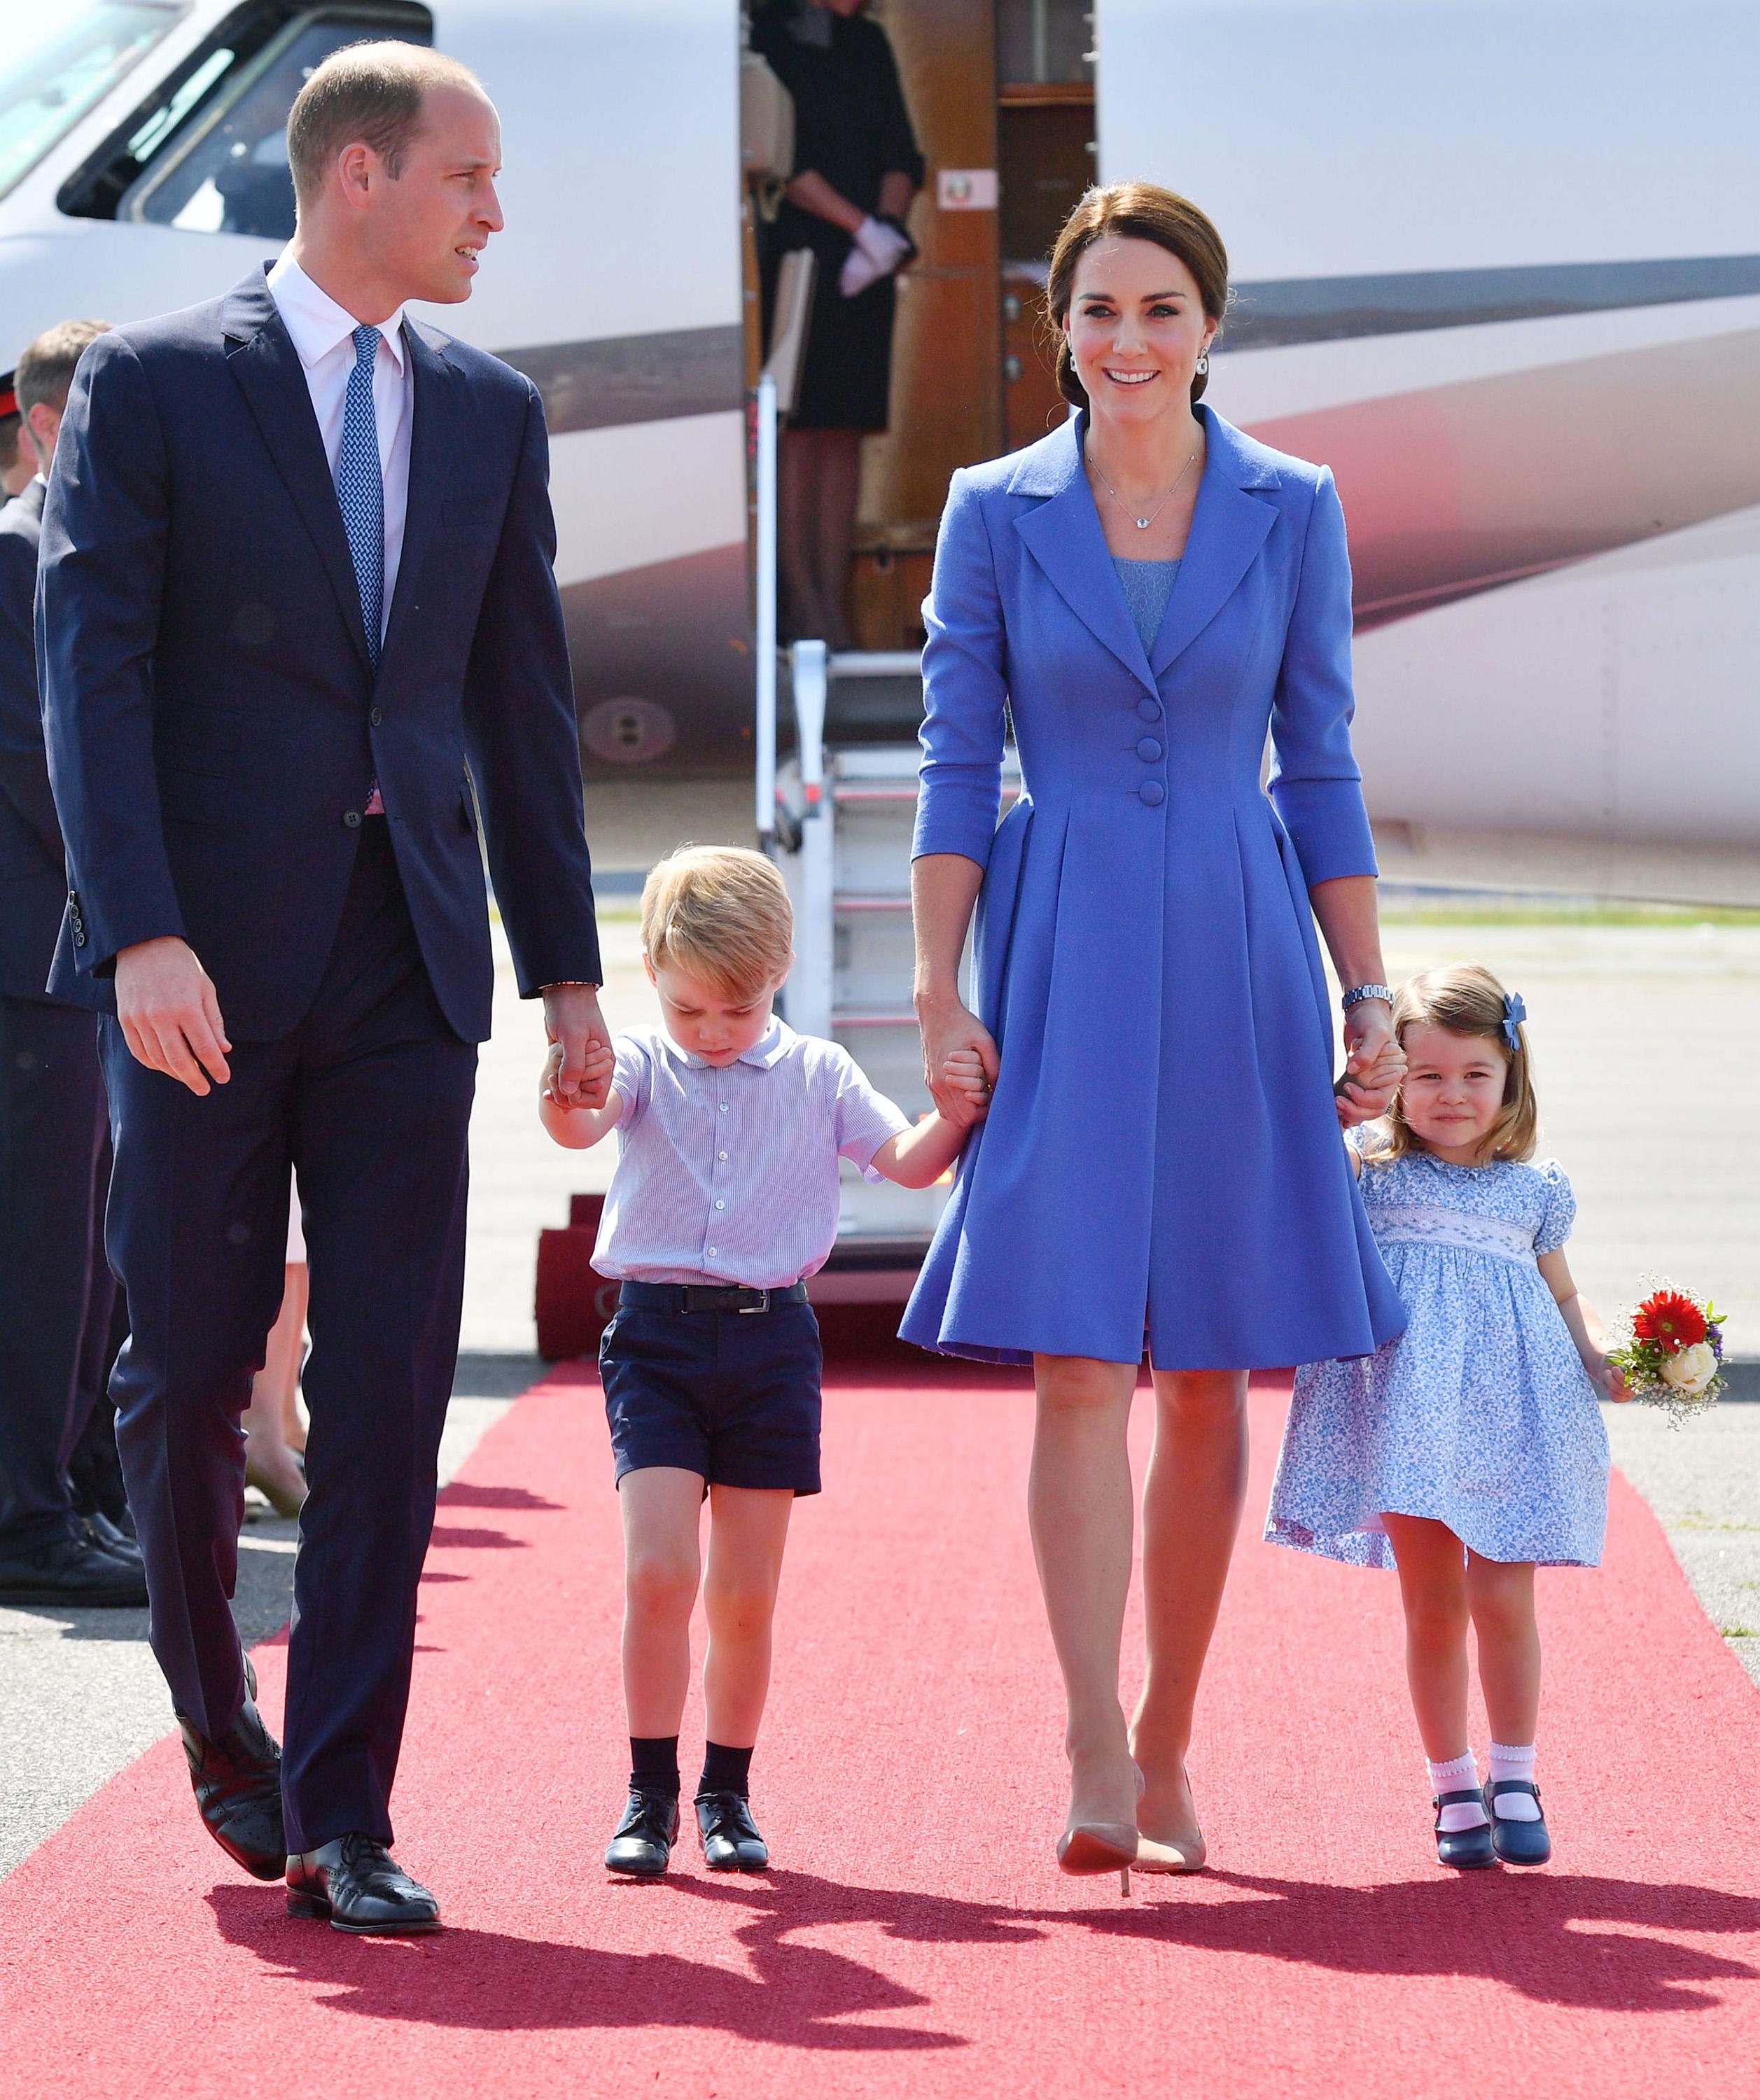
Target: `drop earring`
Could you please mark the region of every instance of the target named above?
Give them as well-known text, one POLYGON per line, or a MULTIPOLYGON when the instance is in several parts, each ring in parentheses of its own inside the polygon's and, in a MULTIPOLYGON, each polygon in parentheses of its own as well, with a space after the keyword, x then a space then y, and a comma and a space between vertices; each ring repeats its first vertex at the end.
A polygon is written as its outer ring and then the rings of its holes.
POLYGON ((1207 375, 1209 363, 1207 350, 1200 355, 1196 364, 1195 371, 1200 376, 1207 375))

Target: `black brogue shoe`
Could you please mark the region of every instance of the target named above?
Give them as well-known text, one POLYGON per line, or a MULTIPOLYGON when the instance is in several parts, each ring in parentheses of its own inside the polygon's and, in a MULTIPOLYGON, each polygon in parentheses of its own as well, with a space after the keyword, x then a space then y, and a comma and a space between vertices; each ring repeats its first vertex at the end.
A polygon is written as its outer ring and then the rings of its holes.
POLYGON ((288 1912, 291 1917, 324 1919, 336 1930, 355 1934, 408 1935, 437 1931, 440 1924, 439 1904, 433 1894, 399 1868, 382 1842, 355 1832, 310 1851, 292 1854, 287 1860, 288 1912))

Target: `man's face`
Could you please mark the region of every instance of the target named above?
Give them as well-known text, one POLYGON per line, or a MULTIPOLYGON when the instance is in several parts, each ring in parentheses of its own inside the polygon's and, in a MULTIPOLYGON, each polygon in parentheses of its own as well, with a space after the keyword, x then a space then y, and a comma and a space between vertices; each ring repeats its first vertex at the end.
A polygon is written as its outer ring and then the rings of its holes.
POLYGON ((498 116, 486 96, 465 86, 431 87, 423 96, 421 129, 401 157, 399 176, 391 179, 376 157, 370 157, 371 176, 363 230, 370 261, 384 278, 397 285, 399 298, 455 304, 469 298, 483 246, 505 224, 494 186, 501 158, 498 116))

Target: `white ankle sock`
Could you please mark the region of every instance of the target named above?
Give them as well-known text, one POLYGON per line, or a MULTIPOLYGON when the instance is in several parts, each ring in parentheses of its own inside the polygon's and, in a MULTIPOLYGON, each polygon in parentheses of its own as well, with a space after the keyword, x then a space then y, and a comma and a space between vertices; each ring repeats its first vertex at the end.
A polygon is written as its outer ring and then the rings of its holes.
MULTIPOLYGON (((1427 1768, 1433 1793, 1436 1796, 1475 1789, 1479 1785, 1475 1756, 1470 1749, 1461 1757, 1444 1762, 1428 1761, 1427 1768)), ((1488 1819, 1481 1809, 1471 1802, 1450 1804, 1439 1811, 1439 1828, 1445 1833, 1457 1833, 1483 1826, 1488 1819)))
POLYGON ((1535 1774, 1536 1746, 1514 1746, 1492 1741, 1489 1746, 1489 1782, 1487 1789, 1497 1816, 1506 1820, 1540 1820, 1542 1811, 1532 1795, 1520 1792, 1497 1795, 1498 1783, 1509 1780, 1533 1781, 1535 1774))

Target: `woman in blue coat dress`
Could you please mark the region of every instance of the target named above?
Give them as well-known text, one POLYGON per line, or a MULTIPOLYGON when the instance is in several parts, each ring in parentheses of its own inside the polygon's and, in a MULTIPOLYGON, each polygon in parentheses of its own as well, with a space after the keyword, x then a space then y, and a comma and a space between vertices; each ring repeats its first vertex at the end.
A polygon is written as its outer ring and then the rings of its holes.
POLYGON ((1079 412, 1024 452, 955 475, 937 543, 924 661, 927 705, 913 880, 925 1068, 939 1098, 950 1055, 976 1048, 995 1089, 903 1322, 905 1337, 936 1350, 1034 1365, 1039 1400, 1029 1515, 1068 1701, 1073 1798, 1058 1858, 1070 1872, 1197 1867, 1205 1855, 1184 1763, 1197 1690, 1245 1493, 1246 1370, 1370 1352, 1404 1325, 1338 1140, 1338 1124, 1381 1111, 1398 1071, 1377 929, 1372 844, 1349 742, 1351 596, 1343 517, 1330 473, 1256 443, 1198 402, 1227 298, 1227 259, 1215 228, 1185 199, 1139 183, 1089 192, 1059 236, 1047 284, 1062 390, 1079 412), (1145 1682, 1128 1727, 1117 1688, 1133 1521, 1125 1427, 1146 1339, 1157 1399, 1156 1438, 1145 1493, 1145 1682), (1317 916, 1347 995, 1348 1082, 1334 1098, 1331 1018, 1313 924, 1317 916), (1018 744, 1026 792, 997 827, 1005 718, 1018 744), (960 1001, 958 961, 975 905, 977 1017, 960 1001))

